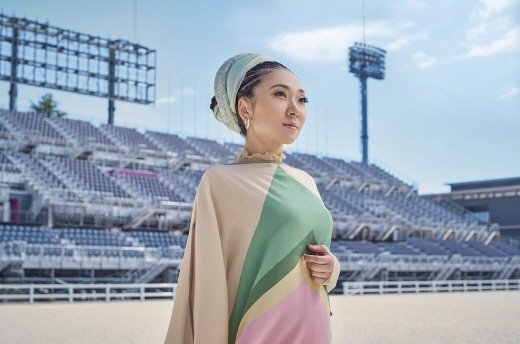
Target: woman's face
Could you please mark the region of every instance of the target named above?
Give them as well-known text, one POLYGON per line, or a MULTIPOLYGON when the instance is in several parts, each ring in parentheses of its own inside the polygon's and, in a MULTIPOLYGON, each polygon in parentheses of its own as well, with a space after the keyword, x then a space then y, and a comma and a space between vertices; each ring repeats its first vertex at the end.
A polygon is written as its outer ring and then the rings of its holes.
MULTIPOLYGON (((239 113, 243 114, 245 109, 240 106, 246 106, 251 120, 249 128, 247 131, 247 139, 252 139, 264 143, 269 146, 274 146, 282 144, 292 144, 299 135, 305 122, 307 112, 305 104, 307 100, 299 80, 293 73, 285 69, 276 69, 262 76, 260 83, 255 87, 252 102, 239 100, 239 113)), ((245 116, 241 117, 245 120, 245 116)))

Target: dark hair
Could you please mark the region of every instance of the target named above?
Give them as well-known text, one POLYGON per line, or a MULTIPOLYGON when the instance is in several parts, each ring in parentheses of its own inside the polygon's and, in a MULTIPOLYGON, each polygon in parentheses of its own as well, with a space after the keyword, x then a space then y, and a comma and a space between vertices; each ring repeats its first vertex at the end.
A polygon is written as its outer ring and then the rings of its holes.
MULTIPOLYGON (((234 108, 236 115, 235 121, 240 128, 240 133, 244 138, 246 135, 246 130, 244 122, 238 113, 238 101, 241 97, 245 97, 251 99, 254 97, 254 90, 261 81, 262 77, 276 69, 285 69, 289 71, 291 70, 279 62, 273 61, 267 61, 262 63, 261 63, 252 68, 246 73, 242 82, 238 89, 235 101, 234 108)), ((217 104, 216 98, 212 96, 210 108, 212 111, 217 104)))

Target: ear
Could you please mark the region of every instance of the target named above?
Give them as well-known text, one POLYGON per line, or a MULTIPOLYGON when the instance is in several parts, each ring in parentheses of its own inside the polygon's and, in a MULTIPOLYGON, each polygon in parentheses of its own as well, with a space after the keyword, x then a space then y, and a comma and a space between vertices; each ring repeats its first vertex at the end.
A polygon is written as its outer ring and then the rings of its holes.
POLYGON ((238 114, 242 119, 245 123, 246 119, 246 117, 242 114, 248 113, 250 121, 251 119, 252 107, 249 99, 245 97, 241 97, 238 101, 237 107, 238 113, 238 114))

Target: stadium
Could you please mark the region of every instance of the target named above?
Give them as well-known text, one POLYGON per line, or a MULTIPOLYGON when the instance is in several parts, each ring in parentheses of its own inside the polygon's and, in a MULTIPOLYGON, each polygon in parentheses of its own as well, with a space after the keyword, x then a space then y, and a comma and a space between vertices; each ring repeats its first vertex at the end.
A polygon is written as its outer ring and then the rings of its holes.
MULTIPOLYGON (((1 15, 0 72, 3 80, 11 83, 9 106, 0 110, 0 297, 2 304, 26 303, 164 299, 174 299, 176 285, 188 236, 194 198, 202 176, 209 167, 233 162, 241 145, 233 142, 156 130, 142 130, 114 123, 114 100, 151 105, 155 100, 155 73, 154 50, 120 40, 109 41, 68 31, 67 39, 78 44, 64 53, 51 43, 37 44, 40 35, 53 36, 54 27, 35 21, 1 15), (16 84, 37 86, 109 99, 109 119, 107 124, 98 125, 86 120, 58 116, 48 117, 36 112, 18 110, 16 106, 16 84), (60 53, 80 56, 92 46, 106 44, 116 45, 110 57, 92 54, 84 56, 97 67, 97 72, 67 63, 57 62, 60 53), (35 71, 50 70, 70 75, 75 81, 57 82, 28 77, 28 67, 35 71), (56 51, 56 61, 31 59, 29 53, 21 50, 30 46, 41 51, 56 51), (77 86, 88 72, 90 78, 109 82, 101 89, 89 80, 83 88, 77 86), (19 23, 26 34, 15 44, 13 22, 19 23), (114 76, 125 68, 138 71, 134 79, 114 76), (135 47, 137 62, 131 62, 130 47, 135 47)), ((520 178, 451 183, 452 191, 444 194, 419 194, 417 187, 376 163, 344 159, 333 155, 315 154, 289 149, 285 163, 309 173, 316 181, 322 200, 332 215, 334 224, 331 250, 338 258, 342 269, 333 295, 476 292, 520 289, 520 220, 515 212, 520 201, 520 178)))
MULTIPOLYGON (((107 125, 97 127, 85 121, 59 118, 50 120, 37 114, 2 110, 0 114, 3 201, 2 248, 2 283, 174 283, 187 237, 192 202, 201 176, 209 166, 231 162, 239 146, 231 143, 220 144, 213 140, 156 132, 140 132, 134 129, 107 125)), ((315 178, 324 202, 334 217, 333 251, 341 261, 341 282, 378 281, 508 280, 520 278, 520 250, 513 239, 501 240, 498 224, 483 221, 461 206, 447 200, 435 201, 418 195, 414 188, 377 166, 295 152, 287 154, 287 163, 309 172, 315 178)), ((335 292, 343 293, 340 287, 335 292)))

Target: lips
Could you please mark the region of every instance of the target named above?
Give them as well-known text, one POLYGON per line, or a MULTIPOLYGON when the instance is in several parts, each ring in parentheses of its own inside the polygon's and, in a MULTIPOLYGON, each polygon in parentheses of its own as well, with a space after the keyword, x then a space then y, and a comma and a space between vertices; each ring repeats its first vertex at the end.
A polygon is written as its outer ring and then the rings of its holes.
POLYGON ((286 123, 282 125, 296 129, 298 129, 298 126, 296 124, 292 123, 286 123))

